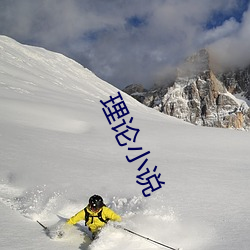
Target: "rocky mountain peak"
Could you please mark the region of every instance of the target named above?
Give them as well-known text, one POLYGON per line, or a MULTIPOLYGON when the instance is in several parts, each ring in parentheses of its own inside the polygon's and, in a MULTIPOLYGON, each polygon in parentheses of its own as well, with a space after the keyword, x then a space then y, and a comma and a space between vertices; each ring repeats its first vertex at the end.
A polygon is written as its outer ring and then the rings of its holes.
POLYGON ((206 49, 202 49, 193 55, 189 57, 178 67, 177 72, 177 77, 192 77, 196 75, 200 75, 205 74, 209 69, 210 71, 210 65, 209 54, 207 50, 206 49))
POLYGON ((226 72, 218 74, 213 71, 208 50, 203 49, 189 57, 178 67, 175 81, 169 86, 155 87, 148 91, 144 89, 140 88, 141 91, 131 92, 125 91, 147 106, 154 108, 168 115, 174 116, 197 125, 216 127, 244 129, 250 128, 250 111, 249 107, 245 101, 237 98, 232 94, 239 93, 245 94, 249 92, 247 90, 250 84, 250 72, 246 70, 226 72))

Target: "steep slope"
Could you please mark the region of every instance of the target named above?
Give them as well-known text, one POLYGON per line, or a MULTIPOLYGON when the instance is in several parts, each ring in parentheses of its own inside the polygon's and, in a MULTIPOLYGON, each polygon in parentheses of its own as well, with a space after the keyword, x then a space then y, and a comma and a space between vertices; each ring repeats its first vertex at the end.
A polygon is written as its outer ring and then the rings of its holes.
MULTIPOLYGON (((121 119, 110 126, 103 112, 100 100, 107 101, 112 96, 116 96, 118 90, 75 62, 61 55, 38 48, 22 45, 6 37, 0 37, 0 194, 1 228, 0 246, 4 249, 47 249, 136 250, 163 249, 158 246, 109 225, 103 230, 98 240, 91 244, 85 235, 86 229, 82 223, 68 231, 62 240, 50 240, 35 221, 40 220, 50 227, 55 226, 59 219, 57 215, 67 218, 82 209, 88 201, 89 196, 95 193, 102 195, 107 205, 123 216, 122 225, 136 232, 173 247, 181 247, 186 250, 239 249, 249 250, 249 225, 248 221, 250 208, 249 195, 250 186, 249 157, 249 133, 240 131, 204 128, 192 125, 162 114, 139 103, 125 93, 121 93, 130 112, 129 116, 124 118, 131 127, 140 129, 135 142, 127 141, 121 136, 122 143, 128 142, 127 146, 119 146, 116 139, 117 133, 110 127, 121 125, 121 119), (166 183, 148 197, 143 196, 142 191, 145 186, 136 183, 138 175, 147 168, 152 171, 157 166, 156 174, 161 173, 161 181, 166 183), (128 163, 126 156, 130 159, 150 150, 146 157, 128 163), (144 151, 128 150, 128 147, 142 147, 144 151), (147 156, 149 160, 142 170, 138 170, 147 156), (135 118, 129 124, 130 117, 135 118)), ((133 138, 134 133, 126 135, 133 138)))

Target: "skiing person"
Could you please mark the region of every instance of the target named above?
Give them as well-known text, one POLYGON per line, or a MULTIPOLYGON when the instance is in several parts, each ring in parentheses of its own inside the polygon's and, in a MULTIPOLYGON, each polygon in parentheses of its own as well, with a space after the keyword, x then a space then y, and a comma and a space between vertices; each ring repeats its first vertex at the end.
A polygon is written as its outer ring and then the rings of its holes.
POLYGON ((85 220, 85 224, 89 229, 92 233, 92 235, 93 239, 94 239, 100 230, 109 220, 121 222, 121 217, 112 210, 110 208, 106 207, 101 196, 97 195, 94 195, 89 198, 89 203, 86 207, 70 218, 67 222, 67 224, 73 225, 80 221, 81 220, 85 220))

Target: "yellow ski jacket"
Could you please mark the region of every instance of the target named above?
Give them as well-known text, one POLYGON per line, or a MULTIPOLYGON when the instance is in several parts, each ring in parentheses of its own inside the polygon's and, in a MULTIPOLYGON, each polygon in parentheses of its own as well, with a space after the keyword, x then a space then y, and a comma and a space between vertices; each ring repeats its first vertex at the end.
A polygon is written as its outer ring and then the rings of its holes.
MULTIPOLYGON (((105 206, 103 206, 99 211, 95 212, 91 211, 88 207, 85 208, 89 214, 89 216, 88 221, 85 221, 86 224, 92 233, 94 233, 98 231, 98 229, 102 228, 106 223, 104 221, 109 221, 107 220, 117 221, 121 221, 121 217, 112 210, 109 208, 105 206), (99 215, 101 210, 102 211, 101 214, 103 221, 98 218, 98 213, 99 215)), ((83 209, 69 219, 67 222, 67 224, 75 225, 73 224, 75 224, 81 220, 85 220, 85 210, 83 209)))

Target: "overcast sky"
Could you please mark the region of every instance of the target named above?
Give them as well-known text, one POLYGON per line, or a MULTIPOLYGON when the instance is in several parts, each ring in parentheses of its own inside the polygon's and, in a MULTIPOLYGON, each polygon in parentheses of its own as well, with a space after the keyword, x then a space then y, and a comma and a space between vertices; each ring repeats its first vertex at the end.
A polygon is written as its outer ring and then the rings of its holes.
POLYGON ((249 0, 0 0, 0 34, 9 36, 22 43, 44 47, 50 50, 60 52, 74 59, 103 79, 120 88, 132 83, 141 83, 147 86, 166 77, 168 71, 185 58, 201 48, 210 46, 217 55, 224 63, 250 63, 250 13, 249 0))

